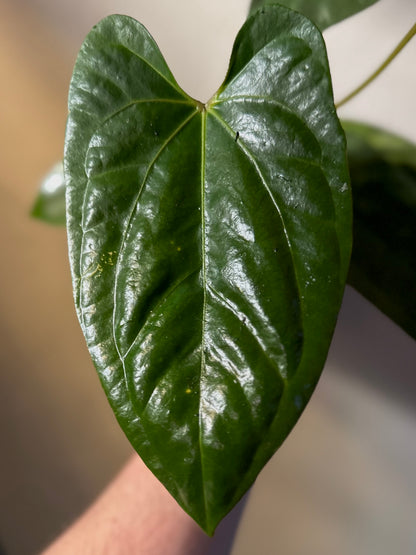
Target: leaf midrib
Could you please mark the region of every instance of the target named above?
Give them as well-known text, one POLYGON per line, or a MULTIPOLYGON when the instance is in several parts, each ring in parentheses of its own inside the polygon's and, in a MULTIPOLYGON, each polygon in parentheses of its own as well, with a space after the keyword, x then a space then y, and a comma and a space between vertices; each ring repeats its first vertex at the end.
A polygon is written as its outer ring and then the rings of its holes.
POLYGON ((208 506, 206 492, 206 482, 204 479, 204 463, 203 458, 202 417, 203 413, 201 409, 201 402, 202 398, 201 389, 206 364, 205 357, 205 336, 207 296, 206 259, 206 240, 205 217, 205 182, 206 160, 206 125, 207 113, 205 108, 202 113, 201 138, 201 233, 201 263, 203 294, 202 321, 201 332, 201 359, 200 368, 199 391, 199 426, 198 435, 200 456, 201 474, 201 482, 206 524, 208 528, 208 506))

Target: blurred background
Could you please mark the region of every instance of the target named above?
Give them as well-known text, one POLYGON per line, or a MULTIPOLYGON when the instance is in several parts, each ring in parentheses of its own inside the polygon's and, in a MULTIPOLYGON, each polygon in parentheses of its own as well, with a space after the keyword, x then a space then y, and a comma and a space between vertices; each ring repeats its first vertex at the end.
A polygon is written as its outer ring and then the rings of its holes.
MULTIPOLYGON (((2 259, 0 277, 0 549, 9 555, 31 555, 43 548, 90 503, 126 460, 132 449, 115 422, 90 361, 73 307, 64 229, 47 226, 28 217, 41 178, 62 155, 66 113, 66 95, 74 61, 83 37, 98 20, 110 13, 128 13, 144 23, 156 39, 180 85, 192 96, 206 102, 224 78, 234 37, 247 15, 247 0, 151 0, 72 0, 0 0, 0 235, 2 259)), ((329 358, 317 391, 292 434, 261 474, 253 488, 234 543, 232 555, 383 555, 416 553, 416 343, 354 291, 347 289, 329 358)), ((337 100, 343 97, 373 71, 416 21, 415 0, 381 0, 377 5, 325 32, 337 100)), ((416 39, 374 84, 339 112, 341 116, 379 124, 416 142, 416 39)))

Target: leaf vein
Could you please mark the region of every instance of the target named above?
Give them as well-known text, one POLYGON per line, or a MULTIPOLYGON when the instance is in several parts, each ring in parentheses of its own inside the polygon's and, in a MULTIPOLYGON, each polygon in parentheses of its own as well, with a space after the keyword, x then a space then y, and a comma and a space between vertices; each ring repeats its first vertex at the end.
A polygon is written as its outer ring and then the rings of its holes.
POLYGON ((106 123, 114 117, 131 107, 131 106, 139 104, 152 103, 180 104, 186 105, 188 104, 193 106, 193 102, 190 100, 183 100, 154 98, 152 99, 135 99, 120 108, 103 120, 102 124, 106 123))
POLYGON ((126 164, 125 166, 121 166, 104 170, 103 171, 94 173, 91 179, 91 181, 95 180, 99 178, 126 170, 138 168, 138 164, 136 163, 132 164, 126 164))
MULTIPOLYGON (((264 355, 267 361, 269 361, 285 384, 287 383, 287 378, 282 371, 278 364, 268 353, 266 348, 260 341, 258 337, 253 329, 254 325, 248 323, 248 318, 246 315, 242 320, 239 316, 235 309, 229 301, 218 291, 210 285, 208 283, 207 287, 220 303, 222 306, 233 314, 249 332, 264 355)), ((281 346, 284 352, 284 347, 280 340, 281 346)))
MULTIPOLYGON (((246 101, 253 102, 260 101, 270 105, 276 106, 280 108, 285 112, 297 118, 306 129, 310 130, 310 129, 305 120, 300 115, 285 104, 273 98, 265 96, 245 95, 239 95, 232 97, 228 97, 223 99, 219 99, 211 103, 211 106, 218 106, 224 103, 232 102, 237 103, 240 101, 246 101)), ((296 160, 315 166, 322 170, 321 164, 312 159, 288 156, 284 157, 276 155, 276 159, 285 160, 285 159, 296 160)))
MULTIPOLYGON (((178 288, 188 280, 192 276, 196 273, 200 271, 199 267, 189 272, 184 276, 180 278, 177 282, 173 284, 171 288, 169 288, 165 295, 157 301, 156 305, 150 309, 147 318, 144 320, 147 320, 150 315, 156 313, 160 308, 166 301, 174 292, 178 288)), ((137 339, 146 324, 144 323, 140 328, 132 342, 123 356, 123 360, 126 358, 133 347, 137 339)))
MULTIPOLYGON (((222 117, 213 110, 209 112, 217 119, 227 132, 232 140, 234 145, 237 145, 242 151, 254 167, 259 177, 261 182, 269 196, 281 221, 284 235, 290 252, 298 298, 302 307, 303 303, 303 300, 300 292, 301 290, 295 262, 293 254, 293 248, 287 232, 285 221, 279 205, 274 198, 271 190, 253 154, 241 139, 236 143, 235 141, 235 133, 233 130, 222 117)), ((300 326, 303 333, 303 326, 302 317, 300 317, 300 326)), ((304 312, 301 309, 301 314, 304 312)))
POLYGON ((150 173, 155 164, 165 149, 170 143, 189 122, 198 112, 196 110, 182 122, 165 141, 149 164, 146 172, 135 199, 133 203, 131 211, 120 241, 120 247, 118 253, 115 271, 113 310, 113 336, 115 347, 123 365, 127 388, 128 386, 128 382, 126 374, 126 371, 120 349, 115 336, 117 304, 117 295, 118 279, 120 272, 120 264, 121 254, 124 250, 128 232, 130 228, 139 201, 150 173))
MULTIPOLYGON (((180 93, 185 98, 188 96, 180 88, 175 81, 171 81, 145 58, 138 53, 133 51, 129 47, 124 44, 120 43, 115 43, 111 46, 125 50, 142 61, 151 69, 170 85, 175 91, 180 93)), ((173 75, 172 78, 173 80, 173 75)))

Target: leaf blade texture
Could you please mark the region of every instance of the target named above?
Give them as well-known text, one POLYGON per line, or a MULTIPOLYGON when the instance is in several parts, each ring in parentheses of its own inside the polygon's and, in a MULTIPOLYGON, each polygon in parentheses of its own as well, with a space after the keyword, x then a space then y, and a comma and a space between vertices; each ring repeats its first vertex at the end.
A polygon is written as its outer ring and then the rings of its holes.
POLYGON ((312 392, 325 360, 343 290, 350 251, 350 202, 344 136, 335 113, 326 55, 321 35, 306 18, 280 7, 271 7, 247 21, 236 40, 228 74, 218 92, 206 106, 190 98, 177 85, 153 39, 139 23, 124 16, 110 16, 95 27, 85 41, 76 64, 70 90, 65 160, 70 255, 77 311, 95 366, 118 421, 140 456, 182 506, 209 534, 251 485, 260 470, 291 430, 312 392))

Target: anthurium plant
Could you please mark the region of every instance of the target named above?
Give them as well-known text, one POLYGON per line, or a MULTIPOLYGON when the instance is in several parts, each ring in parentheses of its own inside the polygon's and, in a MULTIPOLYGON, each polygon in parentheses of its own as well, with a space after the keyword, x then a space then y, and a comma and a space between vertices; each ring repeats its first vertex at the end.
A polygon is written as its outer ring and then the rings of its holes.
POLYGON ((50 188, 50 175, 37 200, 33 214, 54 223, 66 220, 76 311, 105 393, 123 430, 142 459, 175 498, 209 535, 243 495, 291 430, 311 396, 325 362, 347 279, 409 332, 415 336, 416 288, 405 289, 416 278, 416 264, 411 255, 415 228, 416 147, 389 133, 357 123, 340 123, 334 102, 325 45, 321 33, 326 27, 373 4, 376 0, 287 0, 279 4, 254 0, 247 20, 237 36, 224 82, 207 104, 194 99, 179 87, 151 35, 137 20, 116 14, 99 22, 88 35, 77 58, 69 92, 69 113, 65 143, 64 178, 56 169, 52 176, 59 186, 50 188), (386 229, 381 213, 394 202, 402 226, 386 229), (350 176, 355 208, 353 221, 350 176), (395 267, 385 262, 395 256, 395 267), (353 230, 355 241, 350 265, 353 230))

